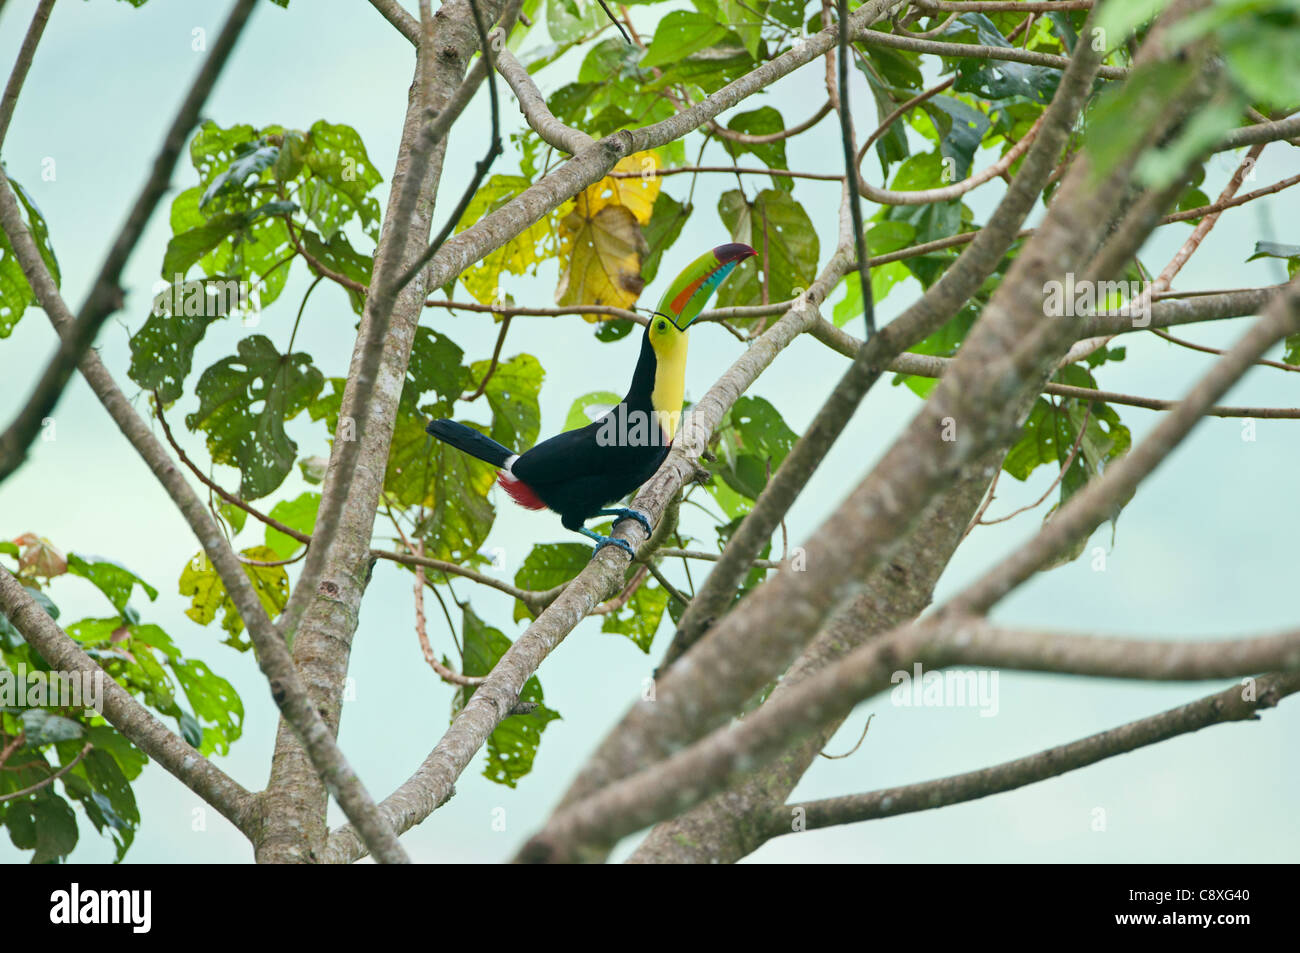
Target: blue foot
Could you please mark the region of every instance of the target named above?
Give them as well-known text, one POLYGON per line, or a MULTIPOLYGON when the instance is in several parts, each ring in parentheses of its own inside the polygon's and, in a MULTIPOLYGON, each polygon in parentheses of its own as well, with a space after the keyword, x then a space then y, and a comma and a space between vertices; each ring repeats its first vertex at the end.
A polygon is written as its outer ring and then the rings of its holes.
POLYGON ((614 524, 624 519, 634 519, 644 528, 648 538, 652 533, 652 528, 647 515, 635 509, 619 507, 599 510, 596 515, 614 516, 619 518, 614 524))
POLYGON ((592 559, 603 548, 611 545, 621 547, 631 558, 635 558, 635 554, 631 546, 626 540, 602 535, 582 526, 577 532, 597 542, 592 554, 592 559))

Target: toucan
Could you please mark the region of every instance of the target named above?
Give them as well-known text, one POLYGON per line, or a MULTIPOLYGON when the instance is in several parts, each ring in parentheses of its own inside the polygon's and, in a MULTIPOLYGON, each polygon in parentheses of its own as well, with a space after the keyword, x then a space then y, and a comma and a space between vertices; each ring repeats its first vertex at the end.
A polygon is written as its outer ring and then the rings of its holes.
POLYGON ((426 428, 430 434, 468 454, 500 468, 498 482, 512 499, 528 509, 548 508, 561 516, 562 525, 597 542, 593 555, 606 546, 615 544, 634 556, 631 546, 624 540, 602 535, 587 528, 584 522, 600 515, 639 521, 649 535, 652 529, 646 514, 628 507, 608 508, 650 479, 665 459, 676 433, 682 409, 689 327, 713 293, 739 262, 757 253, 748 244, 732 243, 718 246, 693 261, 669 287, 647 323, 631 384, 622 402, 589 425, 554 436, 519 454, 468 426, 446 419, 433 420, 426 428))

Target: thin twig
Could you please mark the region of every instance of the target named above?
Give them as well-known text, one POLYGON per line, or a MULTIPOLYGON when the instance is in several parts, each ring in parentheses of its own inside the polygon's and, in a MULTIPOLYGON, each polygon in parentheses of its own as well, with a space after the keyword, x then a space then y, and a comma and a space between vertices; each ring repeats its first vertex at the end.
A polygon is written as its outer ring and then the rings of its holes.
POLYGON ((1021 513, 1031 510, 1042 504, 1061 482, 1073 463, 1079 451, 1090 419, 1091 407, 1090 403, 1085 406, 1084 419, 1066 460, 1050 485, 1038 499, 1029 505, 1021 507, 1004 516, 989 520, 978 520, 983 525, 992 525, 1008 521, 1021 513))
POLYGON ((15 799, 33 793, 46 787, 65 775, 77 765, 93 747, 92 742, 87 742, 76 756, 67 764, 63 766, 49 776, 23 789, 0 796, 0 802, 15 799))
POLYGON ((487 386, 498 367, 501 352, 513 315, 507 315, 502 318, 501 326, 490 361, 489 365, 482 379, 473 393, 464 400, 468 401, 474 401, 484 394, 487 386))
POLYGON ((860 737, 853 747, 848 751, 839 755, 833 755, 827 754, 823 751, 819 751, 818 755, 823 758, 830 760, 835 760, 847 758, 856 752, 860 747, 867 735, 870 724, 874 717, 874 712, 868 718, 862 730, 860 737))
POLYGON ((838 84, 832 95, 839 116, 842 147, 849 194, 848 199, 852 223, 854 247, 862 301, 866 340, 870 340, 876 330, 874 306, 870 277, 870 256, 866 241, 859 196, 862 186, 856 165, 853 127, 850 116, 848 66, 848 11, 847 0, 838 0, 838 84))

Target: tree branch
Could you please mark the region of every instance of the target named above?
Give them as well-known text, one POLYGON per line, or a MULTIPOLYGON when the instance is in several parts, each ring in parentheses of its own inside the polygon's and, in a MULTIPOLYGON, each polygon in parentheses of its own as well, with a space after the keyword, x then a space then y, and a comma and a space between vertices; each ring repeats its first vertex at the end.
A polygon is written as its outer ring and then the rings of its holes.
MULTIPOLYGON (((60 331, 60 345, 28 401, 0 438, 0 482, 15 471, 21 464, 32 441, 57 402, 82 355, 86 353, 103 324, 122 304, 122 292, 119 286, 122 270, 141 236, 155 208, 167 190, 176 158, 184 147, 189 130, 198 122, 199 114, 230 55, 254 5, 254 0, 238 0, 169 128, 149 176, 103 263, 76 320, 60 331)), ((6 178, 0 186, 8 193, 9 184, 6 178)), ((37 300, 49 310, 40 294, 37 300)))
POLYGON ((0 609, 23 637, 55 671, 80 673, 102 681, 102 703, 98 711, 124 736, 225 817, 244 834, 249 835, 256 821, 254 796, 170 730, 97 665, 79 645, 64 633, 11 573, 0 566, 0 609))
POLYGON ((40 0, 18 53, 15 64, 0 100, 0 147, 3 144, 22 88, 34 58, 35 53, 54 5, 54 0, 40 0))
POLYGON ((795 817, 800 830, 811 830, 938 808, 1012 790, 1074 771, 1116 756, 1218 724, 1258 719, 1260 710, 1276 706, 1283 698, 1300 691, 1300 673, 1261 677, 1251 691, 1236 686, 1185 705, 1022 758, 975 771, 924 782, 865 793, 797 803, 772 810, 765 819, 755 821, 763 827, 766 839, 793 832, 795 817))

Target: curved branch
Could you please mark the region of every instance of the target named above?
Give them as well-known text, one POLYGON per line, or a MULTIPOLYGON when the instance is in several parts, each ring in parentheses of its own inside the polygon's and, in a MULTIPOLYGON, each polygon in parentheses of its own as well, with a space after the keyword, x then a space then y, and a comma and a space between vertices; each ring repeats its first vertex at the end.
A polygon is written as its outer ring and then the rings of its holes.
MULTIPOLYGON (((855 33, 854 40, 866 44, 923 53, 932 53, 950 57, 1000 60, 1064 70, 1070 61, 1065 57, 1025 50, 1014 47, 1000 47, 936 41, 894 35, 868 29, 855 33)), ((1118 67, 1100 66, 1096 74, 1105 79, 1118 80, 1128 76, 1128 70, 1118 67)))
POLYGON ((521 112, 530 127, 548 144, 562 151, 575 156, 593 146, 594 140, 584 132, 565 124, 554 116, 529 74, 508 49, 502 47, 495 55, 497 69, 515 94, 521 112))
POLYGON ((1027 151, 1045 117, 1041 116, 1020 140, 999 159, 991 165, 977 173, 951 185, 927 189, 908 191, 896 191, 881 189, 871 185, 863 179, 859 181, 859 191, 862 196, 879 204, 895 206, 908 205, 919 205, 952 200, 969 192, 981 185, 1004 174, 1019 157, 1027 151))
POLYGON ((420 42, 420 29, 419 22, 404 9, 397 0, 370 0, 371 5, 396 29, 414 46, 418 49, 420 42))
POLYGON ((1259 710, 1274 707, 1284 698, 1300 691, 1300 674, 1263 676, 1250 694, 1236 686, 1185 705, 1025 757, 967 773, 872 792, 796 803, 775 809, 765 818, 754 820, 764 826, 765 840, 798 830, 811 830, 939 808, 1009 791, 1074 771, 1116 756, 1218 724, 1257 719, 1259 710))
POLYGON ((23 637, 53 669, 63 672, 84 674, 102 684, 100 712, 119 732, 230 821, 240 831, 249 836, 257 821, 254 796, 169 729, 96 664, 90 656, 55 623, 11 573, 0 566, 0 609, 23 637))
POLYGON ((0 795, 0 802, 15 799, 33 793, 46 787, 65 775, 75 767, 94 746, 88 741, 72 760, 68 764, 64 765, 47 777, 27 787, 11 793, 0 795))
POLYGON ((777 132, 768 134, 751 134, 725 128, 712 119, 705 124, 710 132, 726 140, 749 145, 768 144, 786 140, 808 130, 816 125, 835 108, 830 99, 808 120, 777 132))

